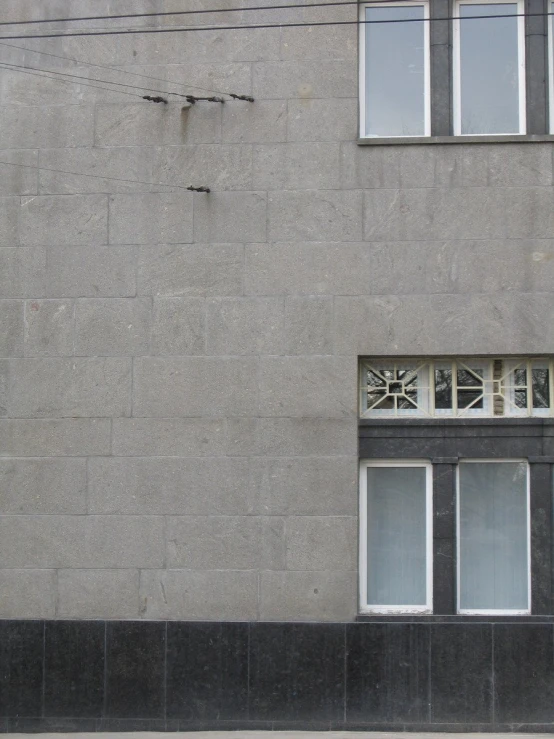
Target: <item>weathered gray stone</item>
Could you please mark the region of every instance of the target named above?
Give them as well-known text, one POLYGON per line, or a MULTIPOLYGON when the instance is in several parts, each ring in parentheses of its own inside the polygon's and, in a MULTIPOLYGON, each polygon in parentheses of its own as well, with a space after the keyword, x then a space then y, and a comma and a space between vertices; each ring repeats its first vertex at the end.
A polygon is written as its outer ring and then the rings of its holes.
POLYGON ((277 298, 218 298, 207 301, 207 353, 217 355, 266 354, 282 354, 284 349, 284 300, 277 298))
MULTIPOLYGON (((23 298, 28 296, 37 297, 44 296, 45 290, 46 252, 44 248, 13 248, 1 247, 0 252, 0 295, 4 298, 23 298)), ((0 211, 0 224, 1 222, 1 209, 0 211)))
POLYGON ((109 203, 109 238, 111 244, 155 244, 188 243, 192 241, 192 193, 144 193, 111 195, 109 203))
POLYGON ((13 151, 15 150, 5 150, 0 152, 0 161, 10 163, 6 165, 0 164, 0 196, 21 195, 30 195, 38 193, 38 170, 36 169, 38 161, 38 152, 31 150, 13 151))
MULTIPOLYGON (((93 146, 93 108, 81 105, 66 105, 62 108, 64 114, 60 116, 60 107, 51 105, 47 106, 12 105, 0 107, 0 148, 9 149, 27 149, 49 147, 93 146)), ((45 78, 41 76, 43 84, 45 78)))
POLYGON ((288 297, 285 304, 286 340, 287 354, 331 354, 333 350, 332 336, 333 306, 332 298, 308 296, 310 297, 288 297))
POLYGON ((21 356, 23 353, 23 332, 24 324, 23 320, 24 314, 24 305, 22 301, 3 300, 0 304, 0 356, 4 357, 15 356, 21 356))
POLYGON ((214 191, 210 199, 214 199, 215 194, 224 190, 252 190, 252 149, 250 145, 233 144, 199 145, 194 146, 166 147, 158 149, 153 172, 154 179, 159 182, 166 182, 186 187, 190 185, 196 186, 203 185, 208 186, 214 191))
POLYGON ((288 100, 288 111, 287 138, 290 141, 351 141, 357 138, 358 115, 358 99, 315 99, 305 98, 296 100, 288 100))
MULTIPOLYGON (((291 27, 282 29, 281 42, 281 60, 320 60, 326 62, 330 60, 350 60, 355 67, 358 48, 358 39, 357 28, 354 24, 349 26, 345 25, 314 26, 305 28, 291 27)), ((329 9, 322 8, 325 21, 338 20, 338 12, 346 9, 333 7, 329 9)), ((306 22, 314 21, 314 9, 305 8, 304 13, 306 22)), ((348 20, 356 21, 355 8, 346 8, 348 20)), ((295 13, 295 19, 299 17, 295 13)))
POLYGON ((85 456, 106 455, 110 453, 110 420, 93 418, 85 419, 68 418, 70 419, 0 419, 0 456, 13 457, 85 456))
POLYGON ((89 461, 88 480, 89 486, 87 502, 91 513, 117 513, 137 515, 152 514, 199 515, 226 515, 249 514, 255 511, 257 504, 255 485, 251 483, 251 474, 248 460, 240 458, 211 457, 185 458, 96 458, 89 461), (211 495, 205 495, 208 489, 211 495))
POLYGON ((270 193, 268 199, 268 240, 273 241, 360 241, 362 229, 362 205, 360 192, 330 191, 287 191, 270 193))
POLYGON ((123 299, 104 298, 100 299, 83 299, 76 301, 75 320, 75 355, 80 356, 120 356, 145 354, 149 352, 152 312, 152 302, 150 298, 129 298, 123 299))
MULTIPOLYGON (((253 143, 285 141, 287 125, 287 102, 280 100, 262 100, 253 105, 247 102, 241 102, 223 106, 222 133, 223 141, 229 143, 253 143)), ((254 164, 254 173, 256 170, 256 164, 254 164)))
POLYGON ((257 63, 253 65, 253 94, 256 99, 312 98, 351 98, 357 96, 357 66, 350 61, 320 60, 318 61, 289 61, 257 63))
POLYGON ((262 572, 260 580, 260 616, 261 620, 290 621, 348 621, 353 619, 357 611, 357 578, 354 572, 262 572))
POLYGON ((20 240, 22 245, 77 245, 107 244, 108 203, 106 195, 58 195, 56 196, 38 196, 22 199, 20 217, 20 240))
POLYGON ((291 143, 256 145, 253 149, 253 186, 258 189, 279 190, 311 189, 318 190, 336 189, 339 173, 339 143, 291 143))
POLYGON ((0 574, 0 619, 19 619, 23 617, 30 619, 50 619, 55 617, 56 609, 56 571, 47 569, 35 570, 13 569, 1 569, 0 574))
POLYGON ((20 199, 16 197, 2 197, 0 200, 0 246, 4 247, 17 246, 19 242, 19 235, 18 235, 20 211, 20 199))
POLYGON ((209 571, 199 572, 183 570, 143 570, 141 574, 140 589, 141 614, 144 618, 151 619, 217 621, 249 621, 258 618, 258 591, 257 574, 252 571, 209 571))
POLYGON ((489 184, 492 186, 511 187, 509 186, 524 187, 542 186, 551 187, 553 175, 552 166, 552 152, 548 144, 542 144, 532 147, 517 145, 492 147, 488 150, 489 184))
POLYGON ((4 568, 69 568, 74 569, 87 568, 154 568, 162 566, 164 557, 163 517, 157 516, 34 516, 20 515, 16 516, 0 516, 0 554, 4 568))
POLYGON ((10 416, 29 418, 126 416, 130 415, 131 399, 131 361, 123 358, 27 358, 10 360, 8 396, 8 411, 10 416))
POLYGON ((138 294, 172 297, 181 296, 241 295, 243 291, 243 278, 244 246, 237 244, 196 244, 192 246, 144 247, 140 251, 138 267, 138 294))
POLYGON ((327 516, 315 517, 307 516, 289 517, 286 521, 286 568, 293 571, 302 570, 312 571, 319 570, 349 571, 353 572, 357 571, 358 522, 356 517, 345 517, 327 516))
POLYGON ((155 298, 153 302, 153 313, 151 351, 152 355, 201 355, 205 353, 206 338, 205 317, 206 309, 204 300, 200 298, 155 298))
POLYGON ((210 194, 196 193, 194 199, 194 233, 195 241, 202 242, 254 242, 266 240, 266 217, 267 207, 266 192, 215 192, 210 194))
POLYGON ((206 416, 219 417, 229 415, 254 415, 258 409, 258 361, 254 358, 231 358, 195 357, 169 358, 137 358, 134 363, 134 395, 133 416, 206 416))
MULTIPOLYGON (((225 436, 225 421, 221 419, 187 418, 113 418, 113 454, 117 456, 132 456, 136 457, 165 456, 189 457, 208 456, 219 456, 222 452, 225 436)), ((0 421, 0 440, 2 431, 2 425, 0 421)))
POLYGON ((136 619, 139 615, 139 571, 134 569, 63 569, 58 571, 58 603, 57 616, 63 618, 90 619, 94 618, 109 619, 136 619))
POLYGON ((0 509, 3 514, 78 514, 86 512, 86 462, 82 459, 31 459, 11 458, 9 459, 0 459, 0 509))
POLYGON ((24 356, 71 356, 74 351, 74 302, 69 300, 29 300, 25 304, 24 339, 24 356))
MULTIPOLYGON (((92 248, 72 247, 52 248, 48 250, 45 286, 42 293, 52 298, 69 297, 130 297, 136 295, 136 250, 131 247, 96 247, 92 248)), ((37 250, 32 258, 37 261, 43 256, 37 250)))

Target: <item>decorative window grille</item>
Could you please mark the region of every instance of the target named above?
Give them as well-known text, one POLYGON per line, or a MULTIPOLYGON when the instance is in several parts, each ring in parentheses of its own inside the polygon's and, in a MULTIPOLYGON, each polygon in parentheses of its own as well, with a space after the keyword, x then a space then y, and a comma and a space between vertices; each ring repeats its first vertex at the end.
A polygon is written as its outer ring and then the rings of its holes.
POLYGON ((554 415, 554 360, 546 358, 536 359, 526 358, 396 359, 361 360, 360 413, 362 417, 484 417, 541 417, 554 415))

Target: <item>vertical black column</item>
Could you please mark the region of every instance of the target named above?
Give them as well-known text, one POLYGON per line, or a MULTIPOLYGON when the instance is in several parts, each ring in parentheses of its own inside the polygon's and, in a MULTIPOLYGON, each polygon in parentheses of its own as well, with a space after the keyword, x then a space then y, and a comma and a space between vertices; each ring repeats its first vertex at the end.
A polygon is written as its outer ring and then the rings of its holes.
POLYGON ((456 613, 455 592, 455 558, 456 554, 455 541, 455 479, 456 459, 449 459, 433 460, 433 610, 434 614, 452 614, 456 613))
POLYGON ((552 480, 551 465, 544 463, 531 463, 530 470, 530 505, 531 527, 531 577, 532 615, 538 615, 552 614, 552 480))
POLYGON ((430 0, 430 64, 431 90, 431 135, 436 136, 447 136, 453 133, 452 120, 452 23, 447 18, 452 15, 451 11, 454 3, 450 0, 430 0))
POLYGON ((525 7, 526 81, 526 96, 527 134, 545 134, 549 132, 548 98, 548 24, 552 22, 551 17, 546 15, 548 2, 544 0, 525 0, 525 7))

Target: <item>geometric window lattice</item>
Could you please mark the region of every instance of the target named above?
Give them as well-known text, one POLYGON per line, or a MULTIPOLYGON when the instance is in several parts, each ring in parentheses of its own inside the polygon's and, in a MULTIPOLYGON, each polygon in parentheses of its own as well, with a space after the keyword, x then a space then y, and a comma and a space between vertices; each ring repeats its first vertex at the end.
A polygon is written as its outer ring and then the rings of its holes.
POLYGON ((360 364, 360 417, 499 417, 554 416, 554 368, 552 359, 508 358, 490 358, 426 359, 394 359, 362 360, 360 364))

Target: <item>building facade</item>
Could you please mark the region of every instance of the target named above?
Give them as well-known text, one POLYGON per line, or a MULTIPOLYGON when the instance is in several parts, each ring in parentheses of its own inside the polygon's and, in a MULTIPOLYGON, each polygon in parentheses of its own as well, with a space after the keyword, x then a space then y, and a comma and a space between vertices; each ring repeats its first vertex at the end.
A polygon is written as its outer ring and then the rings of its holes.
POLYGON ((542 0, 315 4, 251 11, 247 0, 193 3, 188 0, 3 0, 2 23, 54 18, 51 24, 2 25, 0 58, 0 731, 250 728, 357 728, 399 730, 554 730, 552 471, 554 460, 554 226, 551 4, 542 0), (146 33, 104 34, 143 27, 146 33), (175 30, 203 24, 213 30, 175 30))

